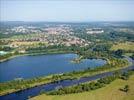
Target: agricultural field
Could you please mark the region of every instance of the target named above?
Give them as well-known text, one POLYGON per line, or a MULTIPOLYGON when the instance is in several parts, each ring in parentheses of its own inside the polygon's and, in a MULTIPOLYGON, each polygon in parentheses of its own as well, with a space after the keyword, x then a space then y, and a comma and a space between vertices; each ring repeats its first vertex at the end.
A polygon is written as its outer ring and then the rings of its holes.
POLYGON ((126 42, 124 43, 120 43, 114 44, 111 48, 111 50, 117 51, 115 50, 121 49, 127 51, 129 50, 134 51, 134 42, 126 42))

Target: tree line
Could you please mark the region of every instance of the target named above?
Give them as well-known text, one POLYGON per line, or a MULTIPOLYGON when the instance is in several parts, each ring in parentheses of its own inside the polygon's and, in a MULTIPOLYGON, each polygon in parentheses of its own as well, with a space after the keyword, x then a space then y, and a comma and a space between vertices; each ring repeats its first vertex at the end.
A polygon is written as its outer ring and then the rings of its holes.
MULTIPOLYGON (((112 76, 108 76, 103 78, 98 79, 100 80, 89 82, 91 83, 87 83, 81 84, 83 83, 74 86, 66 87, 62 87, 56 90, 55 90, 48 92, 43 92, 46 93, 48 95, 62 95, 66 94, 79 93, 83 92, 88 91, 94 90, 105 86, 108 84, 109 84, 113 81, 118 78, 124 79, 124 80, 128 79, 130 75, 134 74, 133 71, 128 71, 130 72, 125 72, 123 73, 119 72, 115 72, 112 76)), ((126 91, 128 91, 128 88, 130 87, 126 86, 121 90, 126 91)))

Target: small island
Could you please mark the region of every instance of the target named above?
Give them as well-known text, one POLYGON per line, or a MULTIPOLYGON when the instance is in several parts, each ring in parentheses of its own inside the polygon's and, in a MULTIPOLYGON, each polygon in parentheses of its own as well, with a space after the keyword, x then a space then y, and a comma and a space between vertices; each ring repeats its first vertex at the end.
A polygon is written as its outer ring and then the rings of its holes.
POLYGON ((73 63, 79 63, 83 60, 83 56, 82 56, 75 58, 72 60, 70 61, 73 63))

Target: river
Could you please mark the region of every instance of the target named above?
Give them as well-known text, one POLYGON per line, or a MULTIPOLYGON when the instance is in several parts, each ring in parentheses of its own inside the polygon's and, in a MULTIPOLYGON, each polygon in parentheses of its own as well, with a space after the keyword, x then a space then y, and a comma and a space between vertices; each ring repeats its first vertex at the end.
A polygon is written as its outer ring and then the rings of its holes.
MULTIPOLYGON (((28 99, 29 95, 30 97, 38 95, 40 92, 41 91, 43 90, 48 91, 56 89, 58 87, 65 87, 75 85, 77 84, 86 82, 98 79, 104 77, 112 75, 114 72, 114 71, 112 72, 107 72, 99 74, 93 76, 85 77, 79 79, 69 80, 64 80, 54 83, 45 84, 40 86, 35 87, 28 89, 17 92, 2 96, 0 96, 0 100, 24 100, 28 99)), ((134 69, 134 61, 131 59, 127 57, 126 60, 127 58, 129 62, 132 62, 132 65, 126 68, 122 69, 119 70, 123 72, 133 69, 134 69)))

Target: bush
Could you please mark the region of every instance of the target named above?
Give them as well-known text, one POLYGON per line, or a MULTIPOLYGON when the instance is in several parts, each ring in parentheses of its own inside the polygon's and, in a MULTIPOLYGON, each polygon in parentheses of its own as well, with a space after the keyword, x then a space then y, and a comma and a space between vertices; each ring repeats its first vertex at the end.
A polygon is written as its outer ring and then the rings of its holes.
POLYGON ((129 85, 125 85, 124 88, 120 89, 120 90, 124 92, 128 92, 129 90, 129 85))

